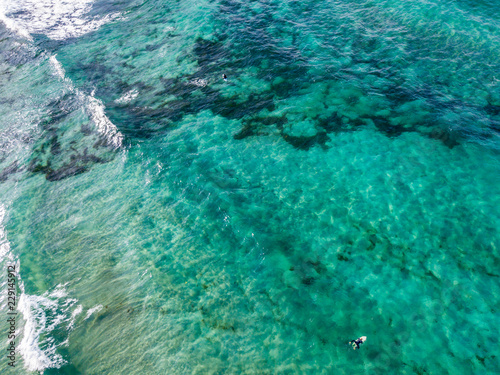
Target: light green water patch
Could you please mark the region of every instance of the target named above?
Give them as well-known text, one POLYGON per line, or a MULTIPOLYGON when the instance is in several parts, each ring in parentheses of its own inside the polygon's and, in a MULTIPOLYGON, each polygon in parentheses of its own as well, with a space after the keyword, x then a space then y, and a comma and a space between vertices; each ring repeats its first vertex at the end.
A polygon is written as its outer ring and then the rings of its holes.
MULTIPOLYGON (((287 270, 286 279, 290 285, 313 285, 322 267, 316 256, 326 251, 326 264, 340 264, 351 256, 355 265, 343 272, 343 276, 376 274, 359 283, 368 289, 384 291, 382 298, 374 298, 382 305, 400 302, 383 301, 392 294, 386 291, 392 284, 395 292, 400 286, 395 275, 408 273, 413 282, 406 290, 408 301, 413 301, 419 284, 434 276, 448 283, 463 272, 466 280, 469 265, 461 262, 463 251, 481 252, 488 261, 474 267, 486 270, 489 287, 494 287, 495 278, 493 268, 497 258, 497 236, 495 226, 484 226, 487 217, 493 217, 497 220, 495 196, 488 188, 496 185, 494 174, 487 173, 474 179, 485 181, 483 187, 471 187, 469 178, 464 175, 464 169, 474 173, 475 167, 463 167, 473 160, 479 160, 480 150, 470 147, 452 153, 438 143, 417 137, 406 136, 396 142, 385 142, 375 136, 361 132, 332 139, 332 148, 326 154, 318 147, 308 154, 280 152, 279 148, 289 146, 268 140, 266 150, 278 149, 265 157, 260 142, 248 142, 243 152, 253 155, 244 157, 248 162, 236 169, 248 171, 235 180, 243 180, 248 175, 254 176, 250 185, 263 187, 257 203, 250 198, 251 192, 236 198, 231 217, 241 217, 238 226, 250 225, 260 234, 262 246, 269 255, 273 275, 287 270), (412 155, 401 151, 408 148, 407 144, 419 144, 418 151, 412 155), (438 160, 445 160, 454 167, 440 169, 438 160), (428 262, 421 263, 432 251, 437 253, 428 262), (486 208, 474 199, 489 201, 486 208), (318 216, 324 220, 319 231, 318 216), (420 159, 421 151, 427 156, 426 160, 420 159), (379 260, 381 265, 373 267, 373 262, 379 260), (287 271, 295 272, 297 267, 299 275, 295 276, 287 271), (339 193, 335 193, 335 185, 339 185, 339 193), (340 207, 331 204, 332 198, 340 207)), ((217 170, 224 171, 232 162, 231 153, 224 152, 217 170)), ((439 286, 430 289, 431 299, 441 300, 439 286)), ((481 288, 485 294, 476 301, 482 307, 491 293, 481 288)), ((210 153, 219 153, 224 151, 214 147, 210 153)), ((497 168, 492 158, 488 168, 497 168)), ((422 340, 436 325, 430 331, 420 332, 422 340)), ((436 314, 429 312, 425 320, 436 314)), ((412 335, 410 326, 405 334, 412 335)), ((422 310, 427 309, 422 301, 422 310)))
POLYGON ((68 336, 69 346, 60 345, 74 369, 85 373, 150 373, 285 372, 382 372, 390 368, 406 374, 419 367, 429 372, 448 371, 472 372, 493 369, 495 352, 483 342, 494 343, 497 320, 491 309, 499 295, 495 266, 498 262, 498 227, 497 160, 471 144, 450 149, 435 141, 410 134, 392 140, 370 130, 332 136, 328 152, 316 146, 308 152, 296 151, 279 137, 251 138, 242 142, 232 138, 238 124, 205 113, 187 118, 165 138, 145 142, 107 164, 95 166, 89 173, 52 183, 40 176, 24 180, 22 197, 15 201, 7 229, 13 250, 20 256, 27 293, 43 293, 61 282, 83 308, 68 336), (361 352, 354 352, 345 342, 364 334, 369 340, 361 352), (86 312, 97 306, 101 308, 86 318, 86 312), (481 331, 477 331, 476 320, 481 319, 481 331))

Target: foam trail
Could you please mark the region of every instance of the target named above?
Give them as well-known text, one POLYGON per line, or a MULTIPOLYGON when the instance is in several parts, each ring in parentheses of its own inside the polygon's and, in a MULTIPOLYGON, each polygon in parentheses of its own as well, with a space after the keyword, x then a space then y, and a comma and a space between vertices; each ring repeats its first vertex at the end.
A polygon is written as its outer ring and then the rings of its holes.
MULTIPOLYGON (((4 205, 0 204, 0 262, 5 270, 6 266, 3 265, 7 263, 13 264, 15 259, 11 252, 10 245, 6 237, 5 230, 3 224, 6 214, 6 210, 4 205)), ((0 311, 6 311, 7 307, 7 277, 2 282, 0 290, 3 291, 0 295, 0 311)), ((19 260, 14 264, 17 270, 19 268, 19 260)))
POLYGON ((65 72, 62 66, 58 60, 56 59, 56 55, 52 55, 54 56, 50 56, 49 60, 52 67, 55 73, 59 78, 64 79, 65 77, 65 72))
POLYGON ((72 313, 71 316, 70 322, 68 326, 68 330, 70 330, 74 329, 76 318, 83 310, 83 306, 82 305, 78 305, 72 313))
POLYGON ((96 127, 99 132, 107 139, 109 144, 117 148, 122 146, 123 136, 116 127, 109 119, 105 114, 105 107, 100 100, 95 98, 92 93, 90 96, 79 93, 85 103, 85 107, 87 114, 96 127))
POLYGON ((88 310, 85 318, 83 319, 86 320, 95 312, 99 312, 103 307, 102 305, 98 305, 88 310))
POLYGON ((8 260, 12 261, 14 259, 12 254, 10 251, 10 245, 6 238, 5 231, 3 224, 4 219, 6 214, 6 211, 5 206, 0 204, 0 260, 8 260))
POLYGON ((125 104, 131 101, 137 97, 139 93, 136 89, 134 89, 129 91, 119 98, 120 99, 115 100, 115 103, 120 104, 125 104))

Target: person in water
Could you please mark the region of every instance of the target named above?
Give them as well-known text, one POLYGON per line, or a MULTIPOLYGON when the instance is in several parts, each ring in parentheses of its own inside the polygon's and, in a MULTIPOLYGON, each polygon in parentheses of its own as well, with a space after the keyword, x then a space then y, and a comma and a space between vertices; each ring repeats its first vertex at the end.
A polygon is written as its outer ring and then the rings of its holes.
POLYGON ((352 340, 348 343, 351 344, 354 350, 359 349, 361 344, 365 342, 366 340, 366 336, 363 336, 355 340, 352 340))
POLYGON ((225 74, 223 74, 223 77, 224 81, 227 81, 227 75, 225 74))

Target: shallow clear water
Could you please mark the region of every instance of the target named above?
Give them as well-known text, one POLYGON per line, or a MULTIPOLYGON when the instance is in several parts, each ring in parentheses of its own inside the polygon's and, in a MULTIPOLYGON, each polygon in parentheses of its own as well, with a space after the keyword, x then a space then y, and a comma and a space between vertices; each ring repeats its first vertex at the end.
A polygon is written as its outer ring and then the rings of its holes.
POLYGON ((498 1, 251 1, 58 1, 0 2, 0 247, 2 293, 0 317, 7 335, 7 265, 17 265, 17 365, 9 368, 5 354, 1 358, 2 374, 348 374, 495 374, 500 367, 498 338, 500 293, 500 17, 498 1), (355 352, 347 343, 364 334, 368 340, 355 352))

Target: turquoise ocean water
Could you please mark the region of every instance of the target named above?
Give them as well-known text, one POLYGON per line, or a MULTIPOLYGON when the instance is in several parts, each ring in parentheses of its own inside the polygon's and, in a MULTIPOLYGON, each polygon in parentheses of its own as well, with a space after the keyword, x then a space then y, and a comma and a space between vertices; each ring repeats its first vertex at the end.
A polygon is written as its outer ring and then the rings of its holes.
POLYGON ((344 1, 152 0, 1 0, 0 5, 0 255, 1 374, 495 374, 500 372, 500 12, 499 0, 348 0, 344 1), (16 367, 7 365, 7 266, 16 265, 16 367), (368 341, 356 352, 347 341, 366 335, 368 341))

